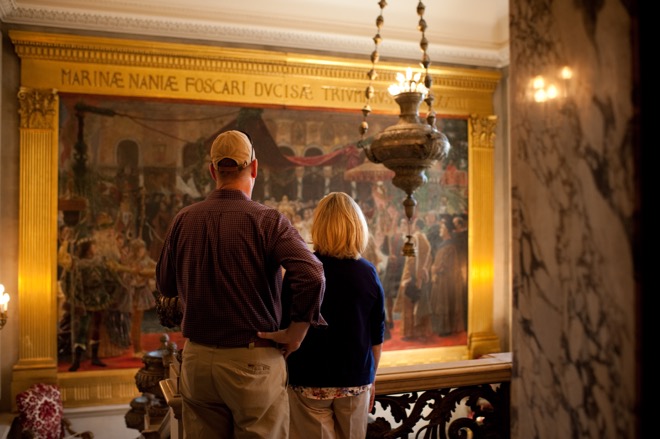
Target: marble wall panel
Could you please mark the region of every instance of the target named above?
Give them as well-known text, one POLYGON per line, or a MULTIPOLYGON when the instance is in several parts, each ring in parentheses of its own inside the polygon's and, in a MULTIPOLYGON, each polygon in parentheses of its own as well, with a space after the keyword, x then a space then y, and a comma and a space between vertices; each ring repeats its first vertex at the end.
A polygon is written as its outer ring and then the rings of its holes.
POLYGON ((511 0, 510 4, 511 32, 511 117, 513 291, 512 328, 514 376, 512 383, 512 438, 613 438, 635 437, 634 407, 635 399, 635 289, 632 259, 632 236, 635 168, 632 140, 631 16, 623 1, 611 0, 595 2, 511 0))

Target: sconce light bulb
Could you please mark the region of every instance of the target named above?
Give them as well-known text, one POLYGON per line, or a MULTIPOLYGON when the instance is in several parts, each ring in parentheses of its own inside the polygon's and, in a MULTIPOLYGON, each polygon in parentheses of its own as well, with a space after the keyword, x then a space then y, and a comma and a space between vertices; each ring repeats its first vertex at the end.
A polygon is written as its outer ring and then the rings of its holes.
POLYGON ((545 102, 547 99, 546 91, 543 89, 538 89, 534 94, 534 100, 537 102, 545 102))
POLYGON ((533 88, 537 90, 542 89, 545 87, 545 80, 542 76, 538 76, 533 79, 533 88))
POLYGON ((548 86, 546 93, 548 99, 553 99, 557 97, 559 93, 557 88, 554 84, 550 84, 552 85, 548 86))
POLYGON ((573 75, 572 70, 570 67, 566 66, 564 66, 561 71, 560 74, 561 78, 565 80, 571 79, 573 75))
POLYGON ((10 296, 5 292, 5 288, 1 283, 0 285, 0 312, 4 313, 8 312, 7 311, 8 306, 7 305, 10 299, 10 296))

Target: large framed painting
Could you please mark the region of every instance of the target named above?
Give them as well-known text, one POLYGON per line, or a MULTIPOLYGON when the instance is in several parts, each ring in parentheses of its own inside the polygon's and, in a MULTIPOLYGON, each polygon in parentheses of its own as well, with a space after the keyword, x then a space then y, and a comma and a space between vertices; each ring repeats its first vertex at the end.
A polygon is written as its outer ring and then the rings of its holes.
MULTIPOLYGON (((492 96, 499 77, 498 72, 449 68, 433 69, 438 127, 452 144, 448 157, 427 171, 428 182, 415 192, 417 218, 407 222, 402 204, 406 194, 392 185, 392 171, 366 159, 359 133, 368 61, 215 47, 11 31, 10 36, 21 59, 21 89, 18 95, 21 114, 21 185, 19 289, 22 340, 12 386, 18 391, 44 375, 61 385, 66 406, 127 402, 138 393, 133 379, 145 352, 159 348, 163 333, 180 346, 185 342, 177 328, 161 327, 154 305, 154 269, 169 222, 179 209, 206 196, 212 189, 208 168, 210 144, 218 133, 230 129, 241 129, 253 137, 260 173, 252 197, 285 213, 312 247, 309 231, 311 215, 318 200, 330 191, 346 191, 359 202, 369 222, 373 242, 366 256, 377 266, 385 290, 388 325, 381 370, 471 359, 500 349, 492 328, 493 135, 492 96), (412 230, 421 232, 430 243, 431 279, 415 314, 427 329, 413 337, 403 334, 400 292, 403 241, 412 230), (94 278, 103 279, 104 289, 87 287, 85 282, 94 278)), ((376 93, 369 118, 371 136, 398 122, 398 107, 386 93, 376 93)), ((382 90, 406 65, 381 63, 382 90)))

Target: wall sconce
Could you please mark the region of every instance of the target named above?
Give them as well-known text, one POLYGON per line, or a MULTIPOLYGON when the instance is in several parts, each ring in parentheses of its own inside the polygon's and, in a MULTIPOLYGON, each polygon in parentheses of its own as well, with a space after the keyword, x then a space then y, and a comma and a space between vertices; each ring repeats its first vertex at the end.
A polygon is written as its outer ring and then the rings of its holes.
POLYGON ((413 74, 412 69, 408 68, 405 75, 401 73, 396 74, 398 83, 390 86, 388 90, 393 96, 400 108, 398 123, 377 134, 371 144, 367 147, 364 137, 368 130, 367 116, 372 112, 369 103, 375 93, 372 83, 378 77, 375 67, 379 59, 378 47, 382 40, 380 33, 384 21, 382 12, 387 4, 386 0, 381 0, 379 4, 381 11, 376 21, 377 33, 374 37, 375 48, 371 55, 372 68, 368 73, 370 83, 365 92, 366 103, 362 110, 363 120, 360 129, 362 139, 358 146, 363 148, 368 159, 375 163, 381 163, 395 173, 391 183, 408 194, 403 203, 408 223, 408 234, 402 250, 404 256, 415 256, 416 252, 412 238, 412 221, 417 203, 413 195, 415 190, 427 182, 426 170, 432 167, 437 160, 442 160, 447 156, 450 147, 447 137, 435 127, 436 115, 432 108, 434 97, 431 91, 432 79, 429 74, 430 58, 427 53, 428 42, 425 36, 427 25, 423 17, 425 10, 424 4, 420 0, 417 6, 417 12, 419 16, 418 29, 421 33, 420 47, 422 51, 421 65, 424 76, 421 82, 422 72, 413 74), (418 109, 423 101, 428 105, 426 121, 421 120, 418 109))
POLYGON ((530 92, 531 98, 534 102, 541 103, 560 98, 567 98, 568 96, 569 83, 573 76, 573 72, 571 68, 567 66, 563 66, 560 70, 556 77, 546 77, 539 74, 530 81, 530 92))
POLYGON ((7 321, 8 317, 8 303, 11 297, 5 292, 5 288, 3 284, 0 284, 0 330, 3 328, 7 321))

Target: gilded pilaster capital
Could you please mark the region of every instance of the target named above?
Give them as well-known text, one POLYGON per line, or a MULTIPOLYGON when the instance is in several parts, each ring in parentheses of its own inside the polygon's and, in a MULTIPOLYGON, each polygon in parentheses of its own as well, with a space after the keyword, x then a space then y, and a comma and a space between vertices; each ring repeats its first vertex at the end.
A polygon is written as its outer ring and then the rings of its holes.
POLYGON ((497 116, 492 115, 486 116, 472 114, 469 119, 471 140, 471 146, 474 148, 494 148, 496 135, 497 116))
POLYGON ((21 87, 18 94, 20 121, 20 127, 24 129, 55 129, 57 121, 56 122, 58 99, 57 90, 53 89, 37 89, 26 87, 21 87))

